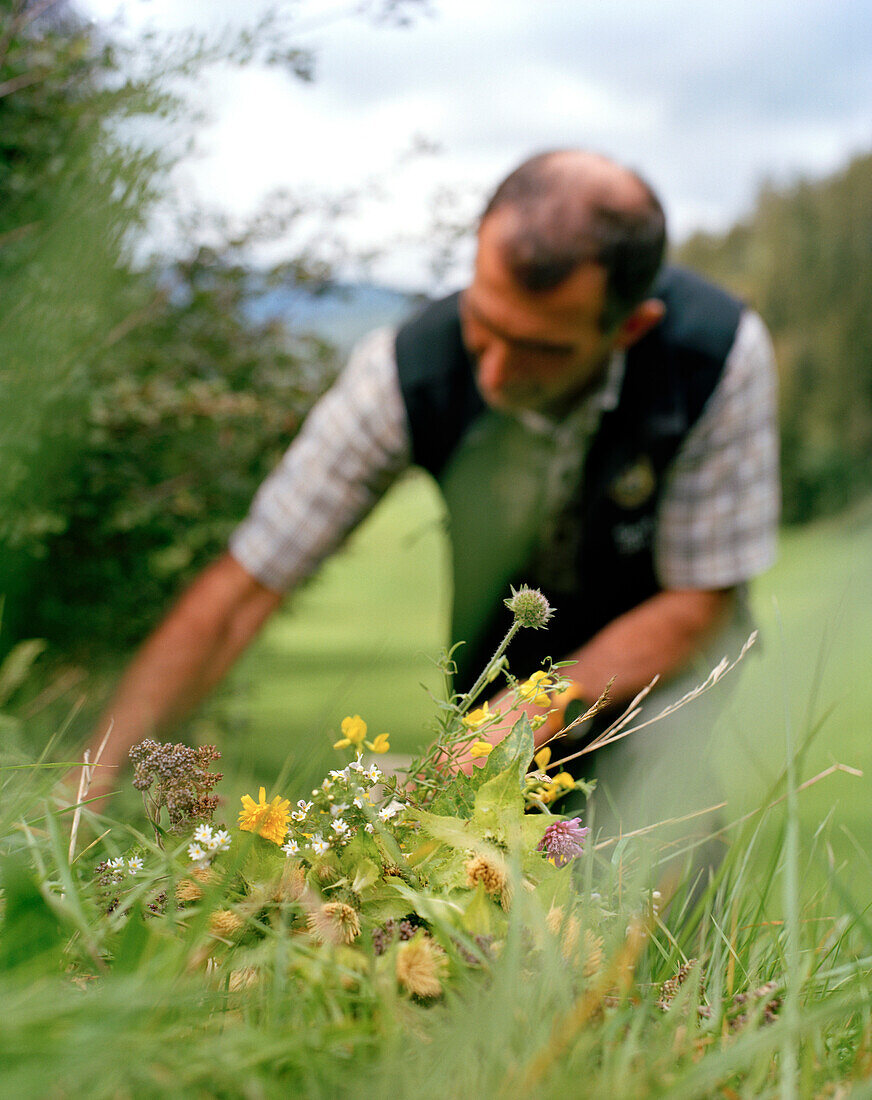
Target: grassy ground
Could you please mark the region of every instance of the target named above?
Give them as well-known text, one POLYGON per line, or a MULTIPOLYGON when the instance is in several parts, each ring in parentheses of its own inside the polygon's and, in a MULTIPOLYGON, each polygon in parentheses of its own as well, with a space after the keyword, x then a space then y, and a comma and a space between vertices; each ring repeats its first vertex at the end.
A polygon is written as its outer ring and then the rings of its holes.
MULTIPOLYGON (((232 732, 223 738, 228 771, 267 785, 287 763, 291 789, 306 789, 332 764, 331 740, 345 714, 361 713, 374 732, 390 731, 394 749, 408 752, 426 740, 432 708, 423 685, 437 691, 441 680, 433 662, 445 638, 448 602, 447 551, 435 489, 421 477, 401 483, 335 559, 274 621, 237 670, 212 711, 232 732)), ((754 808, 776 780, 785 760, 785 713, 789 713, 793 738, 797 743, 823 717, 822 728, 801 766, 801 779, 807 779, 839 760, 872 773, 872 740, 868 735, 872 705, 872 610, 872 506, 849 515, 783 536, 779 564, 754 586, 752 598, 763 641, 757 658, 746 662, 734 703, 719 725, 719 766, 734 814, 754 808)), ((802 795, 805 828, 813 830, 835 804, 837 819, 837 858, 855 848, 864 852, 872 843, 867 780, 837 773, 802 795)))
MULTIPOLYGON (((445 1096, 576 1095, 583 1079, 591 1095, 625 1097, 867 1097, 872 1070, 871 929, 865 915, 869 891, 867 781, 839 774, 803 793, 800 819, 773 814, 769 837, 787 837, 778 847, 748 829, 727 855, 724 881, 688 921, 677 900, 645 938, 630 932, 649 881, 643 862, 634 882, 634 841, 601 853, 589 845, 578 867, 584 969, 562 926, 546 935, 551 898, 519 889, 510 907, 510 928, 486 970, 463 971, 443 998, 426 1007, 398 991, 392 956, 376 961, 368 938, 359 945, 363 969, 352 969, 348 946, 320 950, 302 929, 308 912, 301 901, 288 901, 274 924, 261 919, 275 883, 252 887, 258 939, 206 939, 206 920, 239 903, 236 871, 198 908, 132 921, 93 890, 92 865, 98 855, 143 851, 147 868, 122 880, 131 896, 173 895, 181 864, 166 867, 121 808, 99 845, 68 864, 65 834, 26 791, 52 779, 12 768, 0 777, 0 854, 6 894, 0 939, 0 999, 7 1008, 0 1023, 0 1094, 33 1097, 268 1096, 420 1096, 423 1087, 445 1096), (841 871, 829 878, 829 846, 841 871)), ((198 723, 214 725, 228 775, 221 789, 233 808, 243 783, 294 796, 338 762, 330 747, 345 713, 362 712, 374 733, 389 730, 399 752, 421 744, 433 709, 418 681, 439 687, 432 658, 442 641, 447 604, 445 550, 434 493, 419 481, 402 484, 349 546, 268 630, 198 723)), ((767 645, 756 662, 747 661, 734 705, 719 725, 720 767, 736 813, 755 805, 783 766, 786 725, 797 738, 832 707, 801 767, 801 780, 839 760, 864 768, 872 765, 868 743, 872 510, 786 536, 780 565, 755 589, 754 600, 767 645)), ((426 918, 439 925, 438 906, 426 918)))

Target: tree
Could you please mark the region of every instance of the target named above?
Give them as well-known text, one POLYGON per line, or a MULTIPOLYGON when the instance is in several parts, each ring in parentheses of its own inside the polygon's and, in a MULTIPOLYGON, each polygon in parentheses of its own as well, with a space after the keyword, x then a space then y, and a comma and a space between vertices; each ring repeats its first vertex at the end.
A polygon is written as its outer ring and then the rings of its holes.
POLYGON ((872 489, 872 326, 869 322, 869 303, 872 299, 872 153, 855 158, 844 170, 817 182, 802 180, 787 188, 764 187, 751 217, 722 236, 696 235, 681 249, 679 258, 731 286, 762 313, 772 331, 781 370, 782 453, 785 517, 788 522, 802 522, 843 507, 872 489))

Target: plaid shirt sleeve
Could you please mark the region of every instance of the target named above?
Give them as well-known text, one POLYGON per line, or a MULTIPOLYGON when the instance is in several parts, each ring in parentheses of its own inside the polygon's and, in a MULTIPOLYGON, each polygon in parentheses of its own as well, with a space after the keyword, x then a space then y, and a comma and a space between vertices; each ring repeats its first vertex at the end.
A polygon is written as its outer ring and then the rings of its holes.
POLYGON ((377 329, 356 346, 342 375, 328 393, 316 404, 282 460, 258 490, 247 517, 230 537, 229 552, 249 573, 275 592, 288 590, 310 575, 361 521, 410 462, 407 420, 399 388, 394 351, 394 330, 377 329))
POLYGON ((775 559, 780 496, 776 407, 776 375, 771 341, 762 320, 755 312, 744 312, 721 381, 674 462, 659 511, 654 562, 663 588, 713 589, 738 585, 768 568, 775 559))

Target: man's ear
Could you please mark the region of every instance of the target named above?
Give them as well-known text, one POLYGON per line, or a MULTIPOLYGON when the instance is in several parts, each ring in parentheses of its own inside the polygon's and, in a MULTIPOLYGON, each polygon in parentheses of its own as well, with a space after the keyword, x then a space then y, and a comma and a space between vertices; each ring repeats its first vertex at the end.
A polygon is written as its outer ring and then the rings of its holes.
POLYGON ((621 324, 617 330, 614 342, 614 347, 626 350, 642 338, 652 329, 661 322, 665 314, 665 306, 662 301, 653 298, 644 300, 633 311, 621 324))

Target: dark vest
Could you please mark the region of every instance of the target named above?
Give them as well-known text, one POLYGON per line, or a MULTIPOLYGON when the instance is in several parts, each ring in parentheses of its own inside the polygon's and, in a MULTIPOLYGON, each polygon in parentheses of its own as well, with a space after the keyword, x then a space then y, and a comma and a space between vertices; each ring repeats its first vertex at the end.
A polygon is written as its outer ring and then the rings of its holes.
MULTIPOLYGON (((684 269, 666 268, 651 292, 666 305, 664 320, 627 352, 625 375, 617 408, 604 413, 586 458, 581 478, 557 525, 558 544, 546 553, 571 553, 573 582, 555 587, 543 565, 543 553, 521 548, 520 564, 511 577, 496 578, 501 593, 508 596, 507 581, 539 585, 559 611, 547 631, 521 631, 508 657, 517 675, 526 675, 547 655, 560 660, 613 619, 659 591, 652 559, 656 514, 668 468, 717 385, 733 342, 743 306, 736 299, 684 269)), ((455 457, 473 442, 482 418, 499 416, 486 408, 475 385, 473 363, 462 342, 456 294, 430 305, 399 330, 395 344, 401 391, 408 416, 413 461, 443 483, 455 457)), ((497 599, 472 639, 473 628, 466 622, 466 645, 458 653, 457 689, 462 691, 479 672, 510 623, 509 614, 497 599)), ((493 476, 484 476, 474 484, 475 508, 471 518, 481 525, 482 538, 487 539, 489 510, 494 508, 489 486, 493 476)), ((465 562, 455 559, 455 575, 465 562)))

